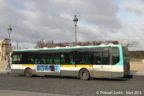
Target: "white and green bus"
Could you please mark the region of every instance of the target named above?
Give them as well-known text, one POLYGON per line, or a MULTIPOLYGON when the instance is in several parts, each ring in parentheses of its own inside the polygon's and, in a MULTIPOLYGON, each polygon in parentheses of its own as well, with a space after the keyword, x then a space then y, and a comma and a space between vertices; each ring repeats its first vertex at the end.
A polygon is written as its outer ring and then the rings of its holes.
POLYGON ((53 76, 68 76, 79 77, 80 79, 87 80, 91 78, 116 78, 123 77, 129 75, 129 70, 130 68, 129 63, 129 59, 127 54, 128 52, 126 48, 121 46, 122 45, 100 45, 98 46, 85 46, 65 47, 48 48, 36 49, 16 50, 13 51, 11 58, 12 62, 11 67, 12 73, 16 73, 23 74, 27 77, 31 77, 34 75, 38 75, 43 76, 47 75, 48 76, 52 75, 53 76))

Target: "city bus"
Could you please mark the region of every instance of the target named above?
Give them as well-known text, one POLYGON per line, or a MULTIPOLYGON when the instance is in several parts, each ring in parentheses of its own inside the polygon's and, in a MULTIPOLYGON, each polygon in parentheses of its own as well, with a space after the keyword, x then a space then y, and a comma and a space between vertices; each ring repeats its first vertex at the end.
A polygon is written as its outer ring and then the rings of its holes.
POLYGON ((89 46, 85 46, 65 47, 45 48, 35 49, 27 49, 15 50, 12 52, 11 59, 11 69, 12 73, 24 74, 27 77, 31 77, 35 75, 46 76, 51 76, 49 75, 56 76, 67 76, 78 77, 83 80, 87 80, 93 78, 118 78, 128 76, 130 71, 130 67, 129 63, 128 52, 127 48, 124 47, 120 45, 116 45, 110 44, 112 45, 107 45, 89 46))

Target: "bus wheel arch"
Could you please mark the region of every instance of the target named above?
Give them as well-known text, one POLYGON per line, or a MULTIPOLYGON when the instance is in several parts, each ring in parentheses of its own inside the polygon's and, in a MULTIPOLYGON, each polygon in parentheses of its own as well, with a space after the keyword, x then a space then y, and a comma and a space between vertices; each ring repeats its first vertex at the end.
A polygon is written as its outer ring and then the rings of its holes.
POLYGON ((83 80, 89 80, 90 78, 90 73, 87 68, 81 68, 79 71, 79 78, 83 80))
POLYGON ((26 69, 25 67, 24 74, 25 76, 30 78, 31 76, 32 78, 32 69, 28 67, 26 69))

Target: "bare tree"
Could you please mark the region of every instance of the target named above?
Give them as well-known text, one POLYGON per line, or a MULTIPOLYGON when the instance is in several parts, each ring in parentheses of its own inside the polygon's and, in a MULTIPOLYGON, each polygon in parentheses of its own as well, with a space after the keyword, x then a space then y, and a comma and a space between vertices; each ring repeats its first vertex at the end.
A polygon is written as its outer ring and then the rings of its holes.
POLYGON ((45 42, 43 40, 39 40, 36 44, 35 48, 41 48, 45 47, 45 42))
POLYGON ((50 41, 49 41, 45 43, 45 47, 51 48, 55 47, 54 41, 52 40, 50 41))
MULTIPOLYGON (((45 42, 43 40, 39 40, 36 45, 35 48, 42 48, 46 47, 49 48, 60 47, 64 47, 68 46, 71 47, 69 46, 74 46, 75 42, 69 42, 61 43, 63 42, 57 43, 56 44, 53 40, 45 42)), ((80 46, 90 46, 104 44, 112 44, 110 43, 115 44, 119 44, 119 42, 117 41, 88 41, 84 42, 77 42, 77 45, 80 46)))
POLYGON ((120 43, 124 46, 129 47, 136 47, 139 43, 136 41, 130 41, 124 40, 120 43))
POLYGON ((130 47, 135 47, 139 44, 138 43, 137 41, 132 41, 128 43, 127 46, 130 47))

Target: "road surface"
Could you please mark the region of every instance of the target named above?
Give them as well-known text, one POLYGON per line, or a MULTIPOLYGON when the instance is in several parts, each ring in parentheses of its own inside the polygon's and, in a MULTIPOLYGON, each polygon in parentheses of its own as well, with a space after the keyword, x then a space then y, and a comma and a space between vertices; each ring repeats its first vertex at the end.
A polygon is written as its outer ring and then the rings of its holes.
POLYGON ((104 96, 123 96, 144 96, 144 77, 135 77, 125 80, 127 79, 121 80, 123 79, 112 79, 114 80, 108 79, 97 79, 86 81, 81 80, 76 78, 64 77, 37 77, 27 78, 23 76, 14 75, 12 74, 8 75, 4 74, 0 74, 0 90, 6 90, 19 91, 34 92, 52 94, 66 95, 73 96, 95 96, 99 95, 104 96))

